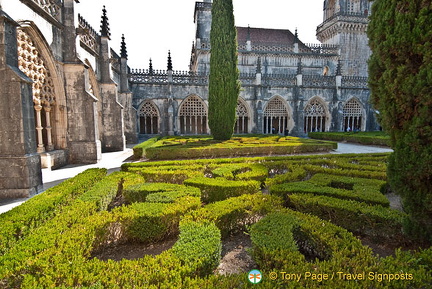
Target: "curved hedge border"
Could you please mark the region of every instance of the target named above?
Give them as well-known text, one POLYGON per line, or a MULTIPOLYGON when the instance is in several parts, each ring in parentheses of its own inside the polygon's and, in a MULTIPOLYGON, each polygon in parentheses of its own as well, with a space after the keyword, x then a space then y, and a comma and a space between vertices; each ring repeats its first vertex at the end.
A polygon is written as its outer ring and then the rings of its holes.
POLYGON ((404 219, 407 217, 405 213, 380 206, 367 205, 359 202, 323 196, 317 196, 301 194, 293 194, 288 196, 288 202, 291 207, 298 211, 315 215, 325 220, 327 220, 348 230, 355 233, 369 236, 378 240, 383 239, 390 241, 397 241, 399 243, 406 238, 403 233, 402 226, 404 219))
POLYGON ((343 199, 360 201, 368 204, 381 205, 385 207, 389 207, 389 201, 383 194, 386 182, 370 179, 335 176, 320 174, 315 174, 310 180, 301 182, 296 182, 274 185, 271 188, 270 192, 283 197, 286 195, 299 193, 321 195, 343 199))
POLYGON ((367 145, 371 145, 386 146, 390 147, 390 136, 382 132, 311 132, 307 134, 310 138, 315 139, 334 141, 343 142, 350 142, 362 144, 367 145))
POLYGON ((337 148, 337 143, 311 140, 293 137, 283 137, 275 135, 253 135, 251 136, 244 136, 234 137, 226 141, 214 141, 210 136, 178 137, 166 137, 159 139, 151 139, 139 145, 134 148, 134 154, 144 156, 149 159, 154 160, 173 159, 209 158, 232 157, 262 155, 278 155, 304 153, 308 152, 329 151, 337 148))
POLYGON ((64 208, 72 204, 74 200, 89 190, 106 175, 107 169, 89 169, 70 179, 69 179, 54 187, 47 190, 43 193, 37 195, 11 210, 0 215, 0 255, 3 254, 20 240, 30 234, 32 230, 43 224, 57 215, 61 214, 64 208))
POLYGON ((239 196, 243 194, 252 194, 258 192, 260 189, 260 183, 256 181, 252 180, 246 181, 234 181, 228 180, 224 178, 217 178, 195 177, 184 181, 185 185, 199 188, 201 191, 201 197, 202 201, 208 203, 220 201, 227 199, 227 198, 239 196))
POLYGON ((140 184, 126 187, 124 190, 123 195, 127 203, 140 202, 163 203, 172 203, 176 199, 180 197, 187 196, 201 197, 201 191, 197 188, 174 184, 162 183, 142 183, 140 184))
MULTIPOLYGON (((141 203, 120 207, 108 212, 105 205, 134 185, 135 178, 143 178, 132 173, 124 173, 122 177, 106 177, 101 183, 108 184, 96 186, 90 192, 64 208, 64 214, 59 214, 37 227, 0 257, 0 286, 7 288, 133 288, 248 288, 247 273, 225 277, 209 275, 217 265, 220 249, 220 237, 247 228, 262 217, 266 220, 277 214, 277 222, 264 224, 259 230, 261 237, 255 238, 257 232, 250 231, 254 246, 253 250, 265 277, 259 288, 377 288, 426 288, 431 285, 432 249, 412 253, 406 252, 397 252, 395 257, 377 258, 350 233, 342 228, 313 216, 282 208, 280 197, 257 193, 244 195, 205 205, 196 197, 171 194, 167 197, 171 202, 141 203), (175 235, 180 227, 179 241, 170 249, 155 257, 145 256, 137 260, 101 261, 92 257, 92 251, 109 242, 140 239, 146 242, 159 239, 167 235, 175 235), (383 273, 406 272, 414 275, 414 279, 406 282, 327 280, 322 282, 303 279, 296 283, 285 280, 269 280, 269 271, 300 273, 310 272, 328 274, 336 270, 352 273, 371 272, 383 273), (286 244, 294 244, 289 240, 294 240, 296 246, 286 246, 281 252, 275 239, 283 240, 288 237, 286 244), (269 226, 273 228, 271 235, 264 232, 269 226), (268 244, 272 250, 263 250, 268 244)), ((377 156, 370 155, 363 158, 356 156, 330 156, 310 157, 300 156, 293 158, 260 158, 248 159, 248 164, 258 163, 268 168, 278 168, 282 175, 302 170, 310 177, 307 166, 335 170, 344 166, 353 172, 366 166, 365 172, 379 172, 384 166, 376 170, 371 169, 385 160, 385 155, 377 156)), ((196 162, 200 174, 210 174, 221 166, 230 166, 246 159, 226 159, 222 160, 201 160, 196 162)), ((160 162, 151 164, 126 166, 131 169, 148 168, 169 170, 172 165, 194 167, 192 162, 160 162)), ((228 169, 235 178, 245 172, 228 169)), ((159 192, 155 199, 163 200, 163 192, 159 192)), ((325 198, 309 195, 305 198, 325 198)), ((340 221, 351 222, 349 218, 340 221)))

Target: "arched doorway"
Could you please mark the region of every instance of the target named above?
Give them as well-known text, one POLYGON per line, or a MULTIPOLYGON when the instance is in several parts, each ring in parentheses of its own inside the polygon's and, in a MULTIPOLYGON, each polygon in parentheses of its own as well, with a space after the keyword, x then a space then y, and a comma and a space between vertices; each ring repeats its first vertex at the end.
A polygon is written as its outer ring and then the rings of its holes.
POLYGON ((238 99, 236 111, 236 121, 234 129, 234 133, 239 134, 244 134, 249 133, 249 117, 248 110, 246 105, 247 105, 243 100, 239 99, 238 99))
POLYGON ((156 106, 153 102, 149 101, 145 101, 147 102, 144 102, 139 111, 139 130, 140 134, 158 134, 159 132, 159 115, 158 110, 156 106))
POLYGON ((356 99, 352 99, 348 101, 347 101, 343 107, 343 131, 361 131, 362 129, 363 112, 362 106, 358 100, 356 99))
POLYGON ((179 109, 179 113, 180 131, 181 134, 207 134, 207 110, 205 105, 201 98, 195 95, 190 96, 184 100, 179 109))
POLYGON ((265 134, 275 133, 273 134, 285 134, 288 130, 288 125, 289 117, 288 108, 284 100, 280 96, 276 96, 269 101, 264 111, 263 117, 264 116, 263 123, 264 127, 263 132, 265 134))
POLYGON ((316 98, 314 98, 307 104, 304 110, 305 115, 304 120, 304 133, 313 132, 322 132, 326 130, 326 119, 327 113, 324 105, 321 101, 316 98))

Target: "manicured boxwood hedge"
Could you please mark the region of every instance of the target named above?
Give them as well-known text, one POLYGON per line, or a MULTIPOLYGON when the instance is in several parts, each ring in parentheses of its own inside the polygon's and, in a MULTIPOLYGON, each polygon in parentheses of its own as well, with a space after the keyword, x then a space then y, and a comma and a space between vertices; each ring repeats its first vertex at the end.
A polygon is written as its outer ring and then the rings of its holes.
POLYGON ((298 211, 315 215, 325 220, 328 220, 335 224, 347 229, 352 232, 369 236, 382 242, 385 240, 398 241, 399 243, 407 237, 403 235, 402 225, 404 220, 407 216, 403 212, 377 205, 368 205, 360 202, 323 196, 318 196, 302 194, 293 194, 288 196, 288 202, 291 207, 298 211))
POLYGON ((265 193, 278 185, 306 180, 317 188, 337 186, 350 190, 361 185, 358 173, 371 174, 365 183, 367 190, 373 190, 372 195, 381 194, 380 189, 384 183, 379 173, 385 172, 387 154, 369 154, 364 156, 352 155, 335 155, 226 159, 158 162, 123 165, 124 171, 106 177, 62 207, 61 212, 36 225, 0 255, 0 287, 11 288, 245 288, 253 287, 272 288, 425 288, 431 287, 432 248, 415 252, 398 252, 392 257, 378 258, 351 233, 342 227, 352 230, 362 228, 359 233, 386 240, 403 237, 398 230, 401 214, 381 205, 372 206, 350 200, 311 194, 290 194, 288 204, 306 213, 284 208, 283 198, 265 193), (247 282, 247 272, 230 276, 217 276, 213 273, 220 260, 221 239, 239 231, 246 231, 251 237, 253 247, 250 251, 263 274, 263 282, 257 286, 247 282), (201 202, 197 187, 186 186, 181 178, 177 178, 178 185, 157 183, 157 170, 168 172, 173 166, 175 171, 183 168, 185 175, 210 180, 223 180, 228 184, 254 182, 254 190, 244 190, 232 198, 225 193, 214 193, 223 196, 223 200, 206 204, 201 202), (156 256, 145 256, 136 260, 102 261, 94 257, 95 253, 120 243, 129 242, 152 243, 165 238, 177 238, 175 246, 156 256), (397 281, 375 280, 350 281, 337 278, 319 281, 305 278, 305 273, 328 274, 341 271, 348 273, 399 274, 412 274, 412 280, 397 281), (280 272, 298 273, 304 277, 297 282, 280 279, 280 272), (142 174, 143 170, 154 171, 152 183, 142 174), (130 201, 113 208, 112 202, 128 197, 130 201), (269 274, 273 271, 279 272, 278 280, 271 280, 269 274), (335 216, 334 223, 324 220, 327 216, 335 216), (332 177, 320 175, 321 169, 332 177))
POLYGON ((234 181, 228 180, 224 178, 217 178, 195 177, 184 181, 185 185, 199 188, 201 191, 201 200, 207 203, 221 201, 231 197, 239 196, 243 194, 252 194, 258 192, 260 188, 260 183, 256 181, 252 180, 246 181, 234 181))
POLYGON ((0 254, 4 254, 11 246, 31 233, 31 231, 56 216, 62 213, 64 208, 72 204, 74 200, 89 190, 106 175, 106 169, 89 169, 84 172, 54 187, 49 189, 42 194, 37 195, 20 205, 5 213, 0 215, 0 254))
POLYGON ((123 195, 127 203, 140 202, 165 203, 172 203, 176 199, 180 197, 187 196, 201 197, 201 191, 197 188, 174 184, 162 183, 142 183, 135 185, 128 186, 123 190, 123 195))
POLYGON ((321 174, 315 174, 310 180, 301 182, 296 182, 274 185, 271 188, 271 193, 282 196, 298 193, 304 193, 309 194, 330 196, 342 199, 353 200, 364 202, 368 204, 376 204, 388 207, 389 203, 388 199, 383 195, 384 188, 387 186, 385 182, 378 180, 327 175, 321 174))
POLYGON ((376 131, 374 132, 311 132, 307 135, 313 139, 327 140, 331 141, 346 142, 361 143, 359 144, 369 145, 390 146, 390 136, 382 131, 376 131))
POLYGON ((253 135, 251 136, 243 136, 233 137, 229 140, 225 141, 217 141, 208 136, 180 137, 165 137, 158 140, 151 139, 139 145, 134 148, 134 154, 139 155, 140 153, 147 158, 152 160, 175 159, 206 158, 235 157, 244 156, 267 155, 279 155, 312 152, 326 152, 337 148, 337 144, 332 142, 320 141, 291 137, 283 137, 275 135, 253 135))

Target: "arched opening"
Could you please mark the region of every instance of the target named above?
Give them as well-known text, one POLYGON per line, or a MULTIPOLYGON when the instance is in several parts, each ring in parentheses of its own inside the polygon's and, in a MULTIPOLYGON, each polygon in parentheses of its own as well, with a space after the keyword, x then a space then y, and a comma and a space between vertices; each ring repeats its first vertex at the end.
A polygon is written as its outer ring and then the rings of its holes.
POLYGON ((52 124, 55 117, 53 114, 56 110, 54 109, 57 103, 54 81, 51 72, 52 68, 48 67, 48 63, 33 39, 27 32, 22 29, 17 29, 18 55, 18 64, 21 71, 33 80, 32 88, 36 127, 37 152, 42 153, 46 151, 51 151, 55 149, 52 124))
POLYGON ((265 134, 271 134, 269 133, 278 134, 287 134, 289 117, 288 108, 284 101, 281 97, 277 96, 269 101, 264 111, 263 117, 264 115, 263 123, 264 127, 263 132, 265 134))
POLYGON ((304 110, 305 115, 304 120, 304 133, 313 132, 324 132, 326 129, 326 117, 327 115, 325 107, 316 97, 307 104, 304 110))
POLYGON ((249 133, 249 119, 250 119, 248 111, 246 104, 243 100, 239 99, 237 103, 236 114, 236 121, 234 129, 234 133, 239 134, 244 134, 249 133))
POLYGON ((184 100, 180 107, 179 111, 180 133, 183 134, 207 134, 207 110, 205 105, 202 99, 197 96, 193 95, 184 100))
POLYGON ((355 99, 350 99, 352 100, 347 101, 343 107, 343 131, 361 131, 362 129, 363 114, 362 111, 363 111, 362 106, 359 102, 359 101, 355 99))
POLYGON ((139 111, 139 130, 140 134, 158 134, 159 132, 159 115, 158 110, 156 106, 153 102, 149 101, 145 101, 147 102, 144 102, 139 111))

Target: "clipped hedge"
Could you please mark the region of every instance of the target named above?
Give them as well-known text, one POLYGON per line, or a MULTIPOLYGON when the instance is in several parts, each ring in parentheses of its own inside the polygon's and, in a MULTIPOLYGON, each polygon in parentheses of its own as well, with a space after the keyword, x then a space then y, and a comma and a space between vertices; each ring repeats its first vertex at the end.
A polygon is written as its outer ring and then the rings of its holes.
POLYGON ((313 139, 327 140, 331 141, 346 142, 350 142, 357 143, 365 145, 369 145, 390 146, 390 136, 386 133, 379 131, 374 132, 312 132, 308 133, 308 136, 313 139))
POLYGON ((155 242, 177 235, 180 217, 191 210, 197 209, 201 204, 200 199, 196 197, 187 196, 177 198, 174 203, 134 203, 128 206, 123 206, 113 210, 113 220, 99 242, 102 243, 122 242, 131 241, 137 241, 145 243, 155 242), (112 235, 114 231, 115 236, 112 235))
POLYGON ((297 244, 294 238, 294 232, 299 229, 298 219, 291 215, 278 212, 268 215, 258 222, 251 226, 249 232, 251 236, 252 246, 252 255, 255 256, 255 261, 259 264, 265 264, 270 267, 279 268, 284 264, 284 259, 289 255, 294 256, 296 252, 298 253, 296 257, 299 262, 304 260, 304 256, 299 253, 297 244))
POLYGON ((172 203, 176 199, 183 196, 188 196, 200 197, 201 193, 198 188, 184 186, 184 185, 173 184, 163 183, 144 183, 140 184, 126 187, 123 192, 123 195, 127 203, 140 202, 165 203, 172 203))
POLYGON ((345 177, 319 174, 315 174, 310 180, 301 182, 296 182, 284 184, 280 184, 272 186, 270 192, 273 194, 283 197, 287 195, 299 193, 330 196, 343 199, 360 201, 369 204, 376 204, 388 207, 389 203, 388 199, 382 194, 387 183, 379 180, 345 177))
POLYGON ((109 205, 117 195, 122 195, 124 186, 129 186, 134 184, 138 184, 144 182, 144 180, 142 176, 136 174, 125 172, 114 172, 106 177, 95 185, 92 189, 88 191, 80 197, 80 199, 87 202, 91 202, 96 204, 99 210, 107 210, 109 205))
POLYGON ((201 165, 197 165, 183 166, 179 165, 175 166, 153 166, 155 167, 141 166, 125 166, 125 171, 137 173, 141 175, 145 178, 146 182, 154 182, 161 183, 161 182, 177 184, 182 184, 184 180, 188 179, 193 177, 200 176, 204 173, 205 167, 201 165))
POLYGON ((278 208, 282 208, 282 200, 278 197, 258 193, 254 194, 245 194, 238 197, 234 197, 221 201, 209 204, 198 210, 191 212, 184 217, 185 220, 202 221, 204 220, 214 222, 221 232, 223 237, 239 231, 245 231, 247 226, 254 223, 259 218, 278 208))
POLYGON ((338 147, 336 143, 291 137, 283 137, 275 135, 253 135, 251 136, 243 136, 233 137, 229 140, 225 141, 218 141, 214 140, 208 136, 180 137, 165 137, 154 143, 150 147, 146 147, 145 154, 146 157, 153 160, 172 159, 209 158, 232 157, 262 155, 277 155, 312 152, 323 151, 329 151, 338 147))
POLYGON ((133 154, 135 158, 141 158, 146 156, 146 150, 155 144, 160 138, 161 137, 153 137, 133 147, 133 154))
POLYGON ((189 222, 182 222, 180 225, 180 232, 179 239, 175 244, 172 249, 173 254, 181 260, 183 264, 193 268, 194 275, 203 276, 211 274, 217 267, 221 258, 221 252, 222 248, 221 239, 221 234, 218 228, 213 223, 189 222))
POLYGON ((82 195, 106 175, 106 169, 89 169, 74 177, 63 182, 55 187, 51 188, 40 194, 35 196, 19 206, 16 207, 11 210, 0 215, 0 254, 3 254, 17 242, 30 234, 32 230, 43 224, 54 217, 62 213, 64 208, 72 204, 74 200, 82 195))
POLYGON ((260 189, 260 183, 256 181, 251 180, 247 181, 233 181, 222 178, 216 178, 196 177, 184 181, 185 185, 199 188, 201 191, 201 197, 202 201, 208 203, 220 201, 227 199, 227 198, 239 196, 243 194, 252 194, 258 192, 260 189))
POLYGON ((344 228, 352 232, 369 236, 377 240, 382 239, 399 242, 405 239, 402 229, 402 224, 406 214, 392 209, 379 206, 367 205, 356 201, 344 200, 323 196, 317 196, 301 194, 288 195, 290 206, 295 210, 306 213, 310 213, 344 228))

